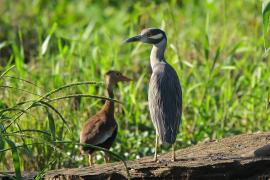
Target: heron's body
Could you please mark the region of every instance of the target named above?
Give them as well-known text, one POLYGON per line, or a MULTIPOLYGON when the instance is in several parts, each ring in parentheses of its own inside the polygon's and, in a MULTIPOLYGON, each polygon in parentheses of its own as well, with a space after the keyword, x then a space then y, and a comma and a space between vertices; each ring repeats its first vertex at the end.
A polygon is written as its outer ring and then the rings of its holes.
POLYGON ((175 142, 179 127, 180 123, 181 113, 181 108, 178 107, 181 105, 181 89, 179 81, 176 73, 170 65, 165 62, 161 62, 156 65, 155 66, 152 73, 149 86, 149 91, 148 95, 149 107, 151 118, 155 128, 156 132, 159 136, 159 140, 160 144, 172 144, 175 142))
MULTIPOLYGON (((156 145, 155 156, 154 160, 157 161, 157 155, 158 139, 160 144, 174 144, 179 130, 179 126, 181 121, 182 107, 182 92, 180 83, 177 74, 173 68, 167 63, 164 57, 164 54, 166 47, 167 40, 165 32, 159 29, 150 28, 142 31, 140 35, 131 38, 126 41, 128 42, 141 41, 153 45, 151 52, 150 59, 152 73, 149 85, 148 99, 151 118, 156 131, 156 145)), ((173 153, 172 160, 175 160, 174 147, 173 145, 173 153)))

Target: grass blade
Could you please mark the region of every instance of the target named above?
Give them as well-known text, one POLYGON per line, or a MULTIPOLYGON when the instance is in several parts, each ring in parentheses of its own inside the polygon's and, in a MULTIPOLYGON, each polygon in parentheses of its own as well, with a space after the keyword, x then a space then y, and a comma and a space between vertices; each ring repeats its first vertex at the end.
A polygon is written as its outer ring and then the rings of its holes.
POLYGON ((96 84, 103 84, 102 82, 86 81, 84 82, 80 82, 72 83, 62 86, 47 93, 39 100, 41 100, 50 96, 53 94, 55 94, 55 93, 67 88, 75 86, 83 85, 96 84))
POLYGON ((71 94, 73 95, 69 95, 61 97, 53 98, 47 101, 47 102, 51 102, 60 100, 69 98, 84 97, 96 98, 98 99, 107 100, 119 103, 121 103, 120 101, 110 98, 102 96, 93 95, 83 94, 71 94))
POLYGON ((270 0, 263 0, 262 8, 263 24, 263 30, 264 46, 266 52, 268 47, 267 40, 267 35, 269 23, 270 9, 270 0))
POLYGON ((12 69, 16 66, 14 65, 13 65, 6 70, 0 75, 0 81, 2 77, 6 74, 12 69))
POLYGON ((35 133, 39 133, 49 136, 51 136, 51 134, 46 131, 39 130, 35 129, 23 129, 19 131, 14 131, 10 133, 12 134, 19 133, 28 132, 35 133))
POLYGON ((50 166, 54 164, 55 164, 56 160, 51 160, 51 162, 50 160, 48 164, 46 164, 45 168, 44 168, 40 171, 39 171, 37 175, 36 175, 34 180, 36 180, 45 179, 43 178, 48 170, 50 170, 50 166))
POLYGON ((19 91, 26 92, 26 93, 40 97, 43 97, 41 95, 34 93, 24 89, 17 88, 10 86, 0 86, 0 88, 6 88, 13 89, 19 91))
POLYGON ((220 54, 220 50, 221 50, 220 46, 219 46, 216 51, 216 52, 212 66, 210 72, 211 75, 215 67, 216 63, 219 58, 220 54))
POLYGON ((46 52, 48 48, 49 43, 52 35, 55 31, 57 27, 57 25, 55 22, 50 30, 49 34, 46 38, 42 44, 41 49, 41 55, 44 55, 46 52))
POLYGON ((45 90, 43 89, 39 86, 36 84, 32 83, 32 82, 18 77, 10 76, 4 76, 4 78, 9 78, 14 79, 25 82, 34 86, 40 89, 45 90))
POLYGON ((12 152, 13 164, 15 171, 16 175, 16 179, 20 180, 22 179, 20 165, 20 160, 19 155, 17 151, 17 148, 14 142, 7 138, 5 138, 5 140, 7 143, 11 148, 12 152))
POLYGON ((84 146, 86 147, 90 147, 100 151, 103 151, 109 154, 119 160, 122 161, 122 162, 124 165, 127 173, 128 179, 132 179, 131 178, 127 164, 125 160, 123 159, 125 158, 123 158, 117 154, 105 148, 99 147, 100 146, 95 146, 91 144, 87 144, 75 143, 71 141, 57 141, 54 143, 61 143, 59 144, 64 143, 70 143, 76 145, 84 146))
POLYGON ((70 131, 70 129, 67 123, 67 122, 60 112, 50 104, 46 102, 43 101, 39 101, 40 104, 44 105, 54 111, 61 119, 66 126, 69 131, 70 131))
POLYGON ((55 123, 53 117, 53 116, 48 109, 47 107, 46 110, 46 111, 48 119, 49 127, 51 134, 51 135, 53 139, 54 142, 56 138, 55 133, 55 123))

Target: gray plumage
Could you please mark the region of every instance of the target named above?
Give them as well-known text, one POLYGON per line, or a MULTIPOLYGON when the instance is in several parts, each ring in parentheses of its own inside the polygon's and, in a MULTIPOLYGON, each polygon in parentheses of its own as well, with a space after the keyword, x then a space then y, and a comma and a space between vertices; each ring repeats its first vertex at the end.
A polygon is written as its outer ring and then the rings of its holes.
POLYGON ((181 117, 182 101, 181 99, 182 95, 181 87, 178 78, 177 74, 171 66, 165 62, 161 62, 156 64, 152 70, 153 70, 150 81, 149 88, 148 99, 151 118, 155 128, 156 132, 159 136, 160 144, 172 144, 176 141, 176 136, 179 130, 180 121, 181 117))
MULTIPOLYGON (((176 141, 176 137, 178 133, 181 120, 182 110, 182 92, 180 83, 177 74, 173 68, 167 63, 164 57, 164 53, 166 48, 167 40, 165 32, 159 29, 153 28, 150 28, 142 30, 141 34, 128 39, 126 42, 132 42, 139 41, 153 45, 150 57, 150 61, 152 69, 152 73, 149 86, 148 99, 151 118, 156 131, 156 140, 155 153, 154 160, 157 161, 157 155, 158 137, 160 144, 172 144, 176 141)), ((175 159, 174 144, 173 149, 172 159, 174 162, 175 159)))

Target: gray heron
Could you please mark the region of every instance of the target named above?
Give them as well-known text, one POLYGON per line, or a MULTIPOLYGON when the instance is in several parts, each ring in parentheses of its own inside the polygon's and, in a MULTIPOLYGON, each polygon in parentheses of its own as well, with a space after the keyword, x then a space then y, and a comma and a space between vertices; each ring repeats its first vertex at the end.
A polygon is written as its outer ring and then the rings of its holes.
POLYGON ((164 56, 165 48, 166 50, 167 38, 165 32, 160 29, 154 28, 143 29, 139 35, 130 38, 125 41, 127 43, 139 41, 149 44, 153 45, 151 52, 150 58, 150 62, 152 70, 152 73, 149 85, 148 96, 148 100, 151 119, 153 123, 156 132, 155 153, 154 157, 154 161, 157 161, 157 153, 159 144, 164 145, 172 145, 172 161, 175 161, 175 150, 174 146, 179 129, 180 124, 181 120, 182 110, 182 92, 180 83, 176 72, 171 65, 168 64, 164 56))

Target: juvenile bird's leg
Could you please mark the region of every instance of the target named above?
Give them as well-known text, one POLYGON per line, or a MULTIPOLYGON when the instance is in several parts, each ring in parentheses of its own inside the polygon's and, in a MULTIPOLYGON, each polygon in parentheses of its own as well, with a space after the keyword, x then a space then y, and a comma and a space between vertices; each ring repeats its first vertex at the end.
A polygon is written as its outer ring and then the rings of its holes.
POLYGON ((175 153, 175 144, 173 144, 172 147, 172 154, 171 161, 175 161, 176 160, 175 153))
POLYGON ((90 167, 93 166, 93 158, 91 154, 89 154, 89 157, 88 162, 90 167))
POLYGON ((109 163, 109 157, 108 153, 104 152, 104 161, 106 164, 109 163))
POLYGON ((157 155, 158 151, 157 153, 158 149, 158 139, 159 137, 157 133, 156 135, 155 148, 154 161, 157 162, 157 155))

